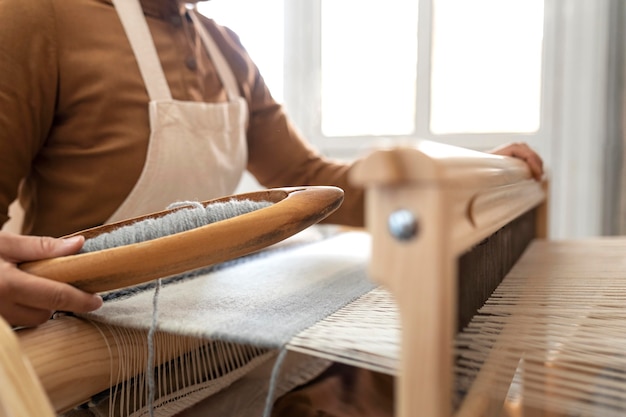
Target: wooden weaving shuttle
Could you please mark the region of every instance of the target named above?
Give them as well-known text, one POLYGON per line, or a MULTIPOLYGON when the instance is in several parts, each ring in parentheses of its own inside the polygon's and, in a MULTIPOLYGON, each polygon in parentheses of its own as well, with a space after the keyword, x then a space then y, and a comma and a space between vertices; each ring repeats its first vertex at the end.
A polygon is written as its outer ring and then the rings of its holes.
MULTIPOLYGON (((277 188, 219 198, 200 203, 205 207, 213 203, 235 200, 269 201, 271 205, 254 211, 182 232, 138 243, 91 252, 19 264, 20 269, 36 275, 67 283, 88 292, 101 292, 130 286, 212 265, 252 253, 282 240, 324 219, 337 209, 343 201, 343 192, 340 188, 327 186, 277 188)), ((66 236, 83 235, 87 239, 148 218, 156 219, 183 207, 171 209, 85 230, 66 236)))

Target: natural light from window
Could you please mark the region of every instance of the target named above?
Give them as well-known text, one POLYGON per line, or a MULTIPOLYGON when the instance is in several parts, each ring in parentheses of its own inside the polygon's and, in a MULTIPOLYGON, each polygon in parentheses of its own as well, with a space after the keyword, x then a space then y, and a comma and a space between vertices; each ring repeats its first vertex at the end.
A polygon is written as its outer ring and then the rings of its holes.
POLYGON ((200 13, 233 30, 239 36, 240 40, 258 67, 274 98, 279 102, 283 102, 284 78, 284 0, 214 0, 199 2, 197 6, 200 13))
POLYGON ((415 106, 417 59, 417 34, 418 0, 388 0, 382 3, 376 0, 322 0, 321 29, 322 36, 321 77, 321 131, 326 136, 395 135, 410 135, 415 129, 415 106))
MULTIPOLYGON (((327 137, 410 136, 419 131, 428 131, 435 135, 507 132, 528 133, 536 132, 540 128, 544 0, 433 0, 430 91, 417 91, 418 44, 418 0, 388 0, 383 3, 373 0, 309 0, 321 2, 321 55, 318 62, 313 55, 311 71, 318 71, 321 79, 321 91, 309 100, 310 108, 301 112, 317 120, 322 135, 327 137), (430 115, 416 115, 417 103, 422 100, 430 103, 430 115), (422 119, 429 126, 418 126, 422 119)), ((197 3, 200 12, 235 31, 258 66, 273 95, 279 102, 283 102, 284 80, 284 38, 284 12, 285 0, 213 0, 197 3)), ((302 33, 318 33, 313 29, 302 33)), ((301 25, 312 24, 305 20, 301 25)))
POLYGON ((434 0, 430 130, 436 134, 466 133, 509 132, 530 133, 538 130, 540 123, 541 82, 544 0, 434 0))

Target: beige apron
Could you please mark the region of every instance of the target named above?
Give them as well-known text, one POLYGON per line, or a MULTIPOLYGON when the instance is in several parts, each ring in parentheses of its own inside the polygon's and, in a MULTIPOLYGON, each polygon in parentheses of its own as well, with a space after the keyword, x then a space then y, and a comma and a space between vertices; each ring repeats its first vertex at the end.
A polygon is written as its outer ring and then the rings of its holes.
POLYGON ((228 101, 221 103, 190 102, 173 100, 146 21, 139 0, 112 0, 116 9, 135 55, 150 98, 149 111, 151 133, 144 168, 135 186, 116 212, 108 219, 108 223, 147 213, 165 209, 171 202, 186 200, 204 200, 232 194, 237 186, 247 163, 247 152, 245 134, 247 107, 245 100, 239 96, 235 78, 219 49, 192 9, 189 13, 227 93, 228 101))

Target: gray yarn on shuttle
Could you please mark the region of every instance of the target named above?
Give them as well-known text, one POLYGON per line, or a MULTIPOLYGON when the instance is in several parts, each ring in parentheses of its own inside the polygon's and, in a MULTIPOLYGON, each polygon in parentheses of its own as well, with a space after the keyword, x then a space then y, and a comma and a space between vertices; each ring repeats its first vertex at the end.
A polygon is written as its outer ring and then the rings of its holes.
POLYGON ((147 218, 86 240, 80 253, 91 252, 142 242, 189 230, 261 209, 272 205, 274 203, 267 201, 239 200, 234 199, 223 202, 217 202, 209 204, 205 207, 200 202, 177 202, 167 208, 175 208, 181 206, 190 206, 175 211, 158 218, 147 218))

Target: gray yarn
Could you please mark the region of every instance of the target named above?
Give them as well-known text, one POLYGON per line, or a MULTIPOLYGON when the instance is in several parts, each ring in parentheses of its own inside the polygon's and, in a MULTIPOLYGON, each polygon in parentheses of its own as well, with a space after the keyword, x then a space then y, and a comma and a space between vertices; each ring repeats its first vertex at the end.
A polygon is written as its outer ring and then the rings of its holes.
POLYGON ((184 202, 174 203, 170 208, 181 206, 193 206, 177 210, 162 217, 144 219, 86 240, 80 253, 85 253, 152 240, 172 234, 186 231, 257 210, 274 204, 268 201, 258 201, 233 199, 225 202, 218 202, 210 204, 205 207, 197 202, 184 202))
POLYGON ((263 417, 270 417, 273 407, 276 389, 278 384, 280 372, 282 366, 286 357, 287 353, 287 348, 283 345, 279 353, 272 369, 268 391, 266 396, 265 405, 263 413, 263 417))
POLYGON ((161 279, 157 279, 155 290, 153 297, 153 312, 151 325, 147 336, 148 350, 147 368, 146 369, 147 375, 149 416, 154 417, 154 403, 156 392, 155 375, 154 371, 155 363, 155 359, 154 336, 157 330, 158 324, 158 298, 161 287, 161 279))

